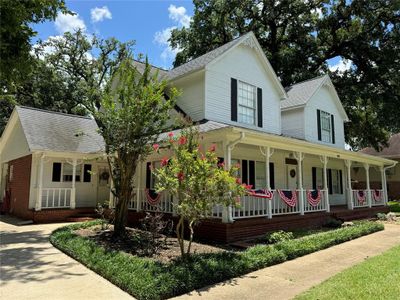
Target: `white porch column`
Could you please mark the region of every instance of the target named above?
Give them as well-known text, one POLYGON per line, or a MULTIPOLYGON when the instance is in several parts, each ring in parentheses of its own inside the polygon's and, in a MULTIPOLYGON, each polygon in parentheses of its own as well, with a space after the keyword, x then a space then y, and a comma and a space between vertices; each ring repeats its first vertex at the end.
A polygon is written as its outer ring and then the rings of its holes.
POLYGON ((76 189, 75 185, 76 179, 76 172, 77 160, 78 159, 74 158, 72 164, 73 168, 72 181, 72 187, 70 203, 70 207, 71 209, 75 209, 76 205, 76 189))
POLYGON ((302 164, 304 157, 304 153, 300 152, 296 152, 298 153, 294 155, 298 163, 298 187, 300 194, 299 200, 300 210, 300 214, 303 215, 304 215, 304 196, 303 187, 302 168, 302 164))
POLYGON ((350 160, 346 160, 345 162, 346 168, 347 166, 347 170, 348 190, 348 209, 352 210, 354 209, 353 200, 353 196, 351 184, 351 166, 352 162, 350 160))
POLYGON ((386 170, 383 166, 382 169, 383 189, 384 205, 387 206, 388 199, 387 186, 386 170))
POLYGON ((383 166, 380 167, 381 177, 381 186, 383 201, 383 202, 386 206, 386 201, 385 192, 386 186, 384 185, 385 180, 384 176, 385 178, 385 171, 383 166))
POLYGON ((326 211, 330 213, 329 193, 328 188, 327 174, 328 176, 327 170, 328 158, 327 156, 323 156, 322 163, 323 161, 323 170, 324 174, 323 179, 324 199, 325 197, 326 211))
POLYGON ((370 164, 365 163, 364 165, 366 176, 366 183, 367 197, 368 207, 372 208, 372 200, 370 186, 369 166, 369 165, 370 164))
POLYGON ((39 173, 37 191, 37 195, 36 199, 35 208, 36 211, 40 211, 41 209, 42 197, 43 179, 44 158, 44 155, 43 152, 40 156, 39 167, 39 173))
MULTIPOLYGON (((224 142, 223 144, 224 152, 224 159, 225 167, 227 170, 230 169, 231 165, 231 155, 232 147, 228 144, 227 146, 224 142)), ((232 223, 233 221, 232 211, 232 207, 230 206, 226 207, 223 207, 222 214, 222 222, 225 223, 232 223)))
MULTIPOLYGON (((260 149, 261 154, 265 156, 265 161, 266 169, 265 167, 266 172, 265 174, 266 182, 266 186, 267 190, 271 191, 270 172, 270 159, 274 152, 274 149, 272 149, 268 146, 263 148, 261 146, 260 149)), ((272 204, 271 202, 275 200, 273 199, 267 201, 268 218, 271 219, 272 217, 272 204)))

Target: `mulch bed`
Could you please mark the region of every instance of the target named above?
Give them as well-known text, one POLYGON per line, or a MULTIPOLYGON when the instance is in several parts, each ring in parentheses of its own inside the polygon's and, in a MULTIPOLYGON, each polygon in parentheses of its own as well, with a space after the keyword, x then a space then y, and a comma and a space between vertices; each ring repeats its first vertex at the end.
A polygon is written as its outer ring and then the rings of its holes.
MULTIPOLYGON (((98 244, 109 250, 122 251, 128 254, 144 257, 147 257, 154 260, 165 263, 180 257, 181 254, 177 238, 164 235, 159 235, 153 240, 151 235, 149 232, 135 228, 126 227, 126 236, 122 238, 117 239, 113 237, 113 226, 109 225, 108 229, 102 230, 100 224, 89 228, 75 230, 75 234, 92 239, 98 244)), ((191 248, 191 253, 213 253, 226 251, 223 247, 201 244, 193 241, 191 248)), ((188 241, 185 241, 185 248, 188 245, 188 241)))

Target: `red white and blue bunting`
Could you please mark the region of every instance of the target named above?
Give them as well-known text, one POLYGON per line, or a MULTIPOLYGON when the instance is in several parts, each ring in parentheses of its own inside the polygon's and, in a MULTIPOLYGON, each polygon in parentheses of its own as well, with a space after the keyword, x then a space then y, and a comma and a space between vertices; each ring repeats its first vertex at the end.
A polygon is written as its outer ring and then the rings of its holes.
POLYGON ((321 199, 321 191, 319 190, 307 190, 307 200, 310 205, 314 207, 315 207, 320 203, 321 199))
POLYGON ((279 189, 277 190, 283 202, 290 207, 295 207, 297 203, 297 195, 295 190, 281 190, 279 189))
POLYGON ((252 189, 248 191, 249 195, 260 198, 269 199, 271 200, 273 197, 273 191, 272 191, 265 189, 252 189))
POLYGON ((362 204, 366 202, 366 192, 363 190, 358 190, 356 194, 357 195, 357 199, 360 205, 361 204, 362 204))
POLYGON ((373 190, 372 194, 373 196, 374 201, 378 201, 378 202, 382 201, 382 191, 380 190, 373 190))
POLYGON ((161 197, 161 193, 157 193, 153 190, 147 189, 145 189, 146 199, 149 204, 153 206, 157 206, 159 204, 161 197))

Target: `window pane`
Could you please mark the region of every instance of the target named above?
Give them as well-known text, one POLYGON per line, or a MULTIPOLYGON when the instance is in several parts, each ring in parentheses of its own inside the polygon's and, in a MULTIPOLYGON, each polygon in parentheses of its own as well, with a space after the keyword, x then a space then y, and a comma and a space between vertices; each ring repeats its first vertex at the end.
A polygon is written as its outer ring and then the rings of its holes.
POLYGON ((52 178, 52 182, 60 182, 61 178, 61 163, 57 162, 55 162, 53 163, 52 178))
POLYGON ((238 120, 240 123, 251 124, 255 124, 256 108, 256 87, 239 81, 238 90, 238 120))
MULTIPOLYGON (((68 163, 64 163, 63 166, 63 181, 68 182, 72 182, 73 168, 73 166, 72 165, 68 163)), ((81 177, 82 165, 77 165, 76 168, 76 172, 75 181, 80 181, 81 177)))
POLYGON ((321 111, 320 115, 321 129, 321 138, 323 142, 327 142, 330 143, 331 141, 331 114, 327 113, 328 112, 321 111))
POLYGON ((256 178, 255 182, 256 188, 265 188, 266 186, 266 169, 265 162, 256 162, 256 178))
POLYGON ((83 181, 86 182, 91 182, 91 172, 92 168, 91 164, 85 164, 84 167, 83 181))

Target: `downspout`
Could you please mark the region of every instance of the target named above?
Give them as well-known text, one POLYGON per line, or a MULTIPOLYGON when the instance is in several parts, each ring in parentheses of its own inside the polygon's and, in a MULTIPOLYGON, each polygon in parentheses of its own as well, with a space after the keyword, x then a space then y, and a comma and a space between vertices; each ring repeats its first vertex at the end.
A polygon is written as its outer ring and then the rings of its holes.
POLYGON ((396 166, 397 164, 397 162, 394 162, 393 164, 383 168, 384 176, 384 187, 383 185, 384 190, 385 200, 385 204, 387 205, 388 198, 387 191, 387 185, 386 174, 386 170, 390 169, 396 166))

